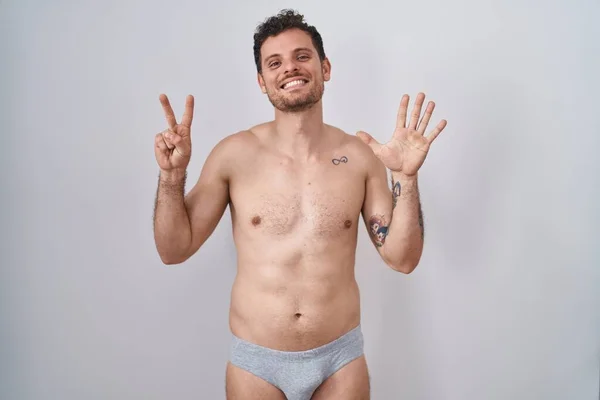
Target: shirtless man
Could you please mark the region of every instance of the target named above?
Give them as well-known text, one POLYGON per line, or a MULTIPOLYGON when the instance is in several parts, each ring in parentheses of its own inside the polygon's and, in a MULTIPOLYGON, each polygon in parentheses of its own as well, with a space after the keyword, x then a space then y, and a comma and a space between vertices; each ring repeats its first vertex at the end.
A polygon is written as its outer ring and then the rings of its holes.
POLYGON ((155 152, 160 171, 154 218, 155 243, 162 262, 170 265, 184 262, 196 252, 213 232, 228 205, 231 213, 238 268, 231 295, 230 326, 232 334, 231 355, 226 367, 226 393, 228 399, 369 399, 370 387, 361 331, 359 290, 353 273, 360 213, 377 250, 388 267, 407 275, 416 268, 422 253, 424 230, 416 177, 432 142, 445 126, 443 119, 429 134, 424 135, 435 105, 430 101, 421 119, 424 94, 418 94, 412 114, 407 116, 409 96, 402 97, 393 138, 386 144, 380 144, 363 131, 353 136, 323 122, 322 98, 325 82, 330 79, 331 65, 324 52, 321 37, 314 27, 306 25, 302 15, 285 10, 258 26, 254 46, 259 85, 274 107, 274 120, 231 135, 219 142, 207 157, 196 185, 185 195, 186 170, 191 154, 191 129, 194 101, 191 95, 187 97, 183 117, 178 124, 166 95, 160 96, 169 128, 155 136, 155 152), (392 190, 388 185, 388 168, 392 177, 392 190))

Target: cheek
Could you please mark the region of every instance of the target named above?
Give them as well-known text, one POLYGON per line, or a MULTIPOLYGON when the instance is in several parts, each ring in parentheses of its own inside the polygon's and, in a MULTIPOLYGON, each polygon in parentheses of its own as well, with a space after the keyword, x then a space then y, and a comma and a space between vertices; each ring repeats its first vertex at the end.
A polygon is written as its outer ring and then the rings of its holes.
POLYGON ((277 79, 273 77, 269 77, 267 81, 266 82, 266 87, 270 88, 271 89, 278 89, 277 79))
POLYGON ((273 87, 274 78, 273 76, 265 71, 263 71, 261 78, 261 86, 263 87, 270 88, 272 85, 273 87))

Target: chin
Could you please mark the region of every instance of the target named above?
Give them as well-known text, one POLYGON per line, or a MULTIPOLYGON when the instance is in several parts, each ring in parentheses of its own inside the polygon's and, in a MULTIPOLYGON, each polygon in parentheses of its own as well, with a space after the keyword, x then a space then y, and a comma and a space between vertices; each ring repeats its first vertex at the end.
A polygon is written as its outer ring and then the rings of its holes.
POLYGON ((323 93, 323 89, 318 90, 313 87, 302 87, 289 92, 283 89, 279 89, 274 93, 268 93, 269 99, 273 106, 279 110, 285 112, 299 112, 308 110, 318 103, 322 99, 323 93))
POLYGON ((303 102, 301 103, 296 103, 292 104, 288 103, 284 104, 278 104, 274 105, 277 109, 283 112, 296 113, 306 111, 312 108, 315 104, 316 103, 308 102, 303 102))

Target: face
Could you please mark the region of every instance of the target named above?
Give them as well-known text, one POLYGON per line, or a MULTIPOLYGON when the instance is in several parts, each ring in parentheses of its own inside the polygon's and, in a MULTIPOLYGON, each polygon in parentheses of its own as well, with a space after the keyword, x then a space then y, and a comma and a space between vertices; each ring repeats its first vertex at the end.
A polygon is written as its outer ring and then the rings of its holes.
POLYGON ((262 91, 267 94, 270 101, 276 108, 284 112, 300 112, 308 109, 320 101, 324 91, 324 82, 330 80, 330 65, 327 59, 321 62, 309 34, 298 29, 290 29, 274 37, 270 37, 262 44, 261 53, 262 73, 257 76, 262 91))

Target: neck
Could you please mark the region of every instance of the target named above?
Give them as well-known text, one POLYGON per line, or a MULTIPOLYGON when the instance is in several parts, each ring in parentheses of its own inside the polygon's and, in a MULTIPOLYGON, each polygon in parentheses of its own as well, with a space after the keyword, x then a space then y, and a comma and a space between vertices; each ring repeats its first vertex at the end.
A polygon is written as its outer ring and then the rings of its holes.
POLYGON ((275 116, 274 125, 277 144, 280 150, 293 158, 307 159, 314 154, 323 138, 324 130, 322 104, 320 101, 309 109, 301 112, 285 112, 275 109, 275 116))

